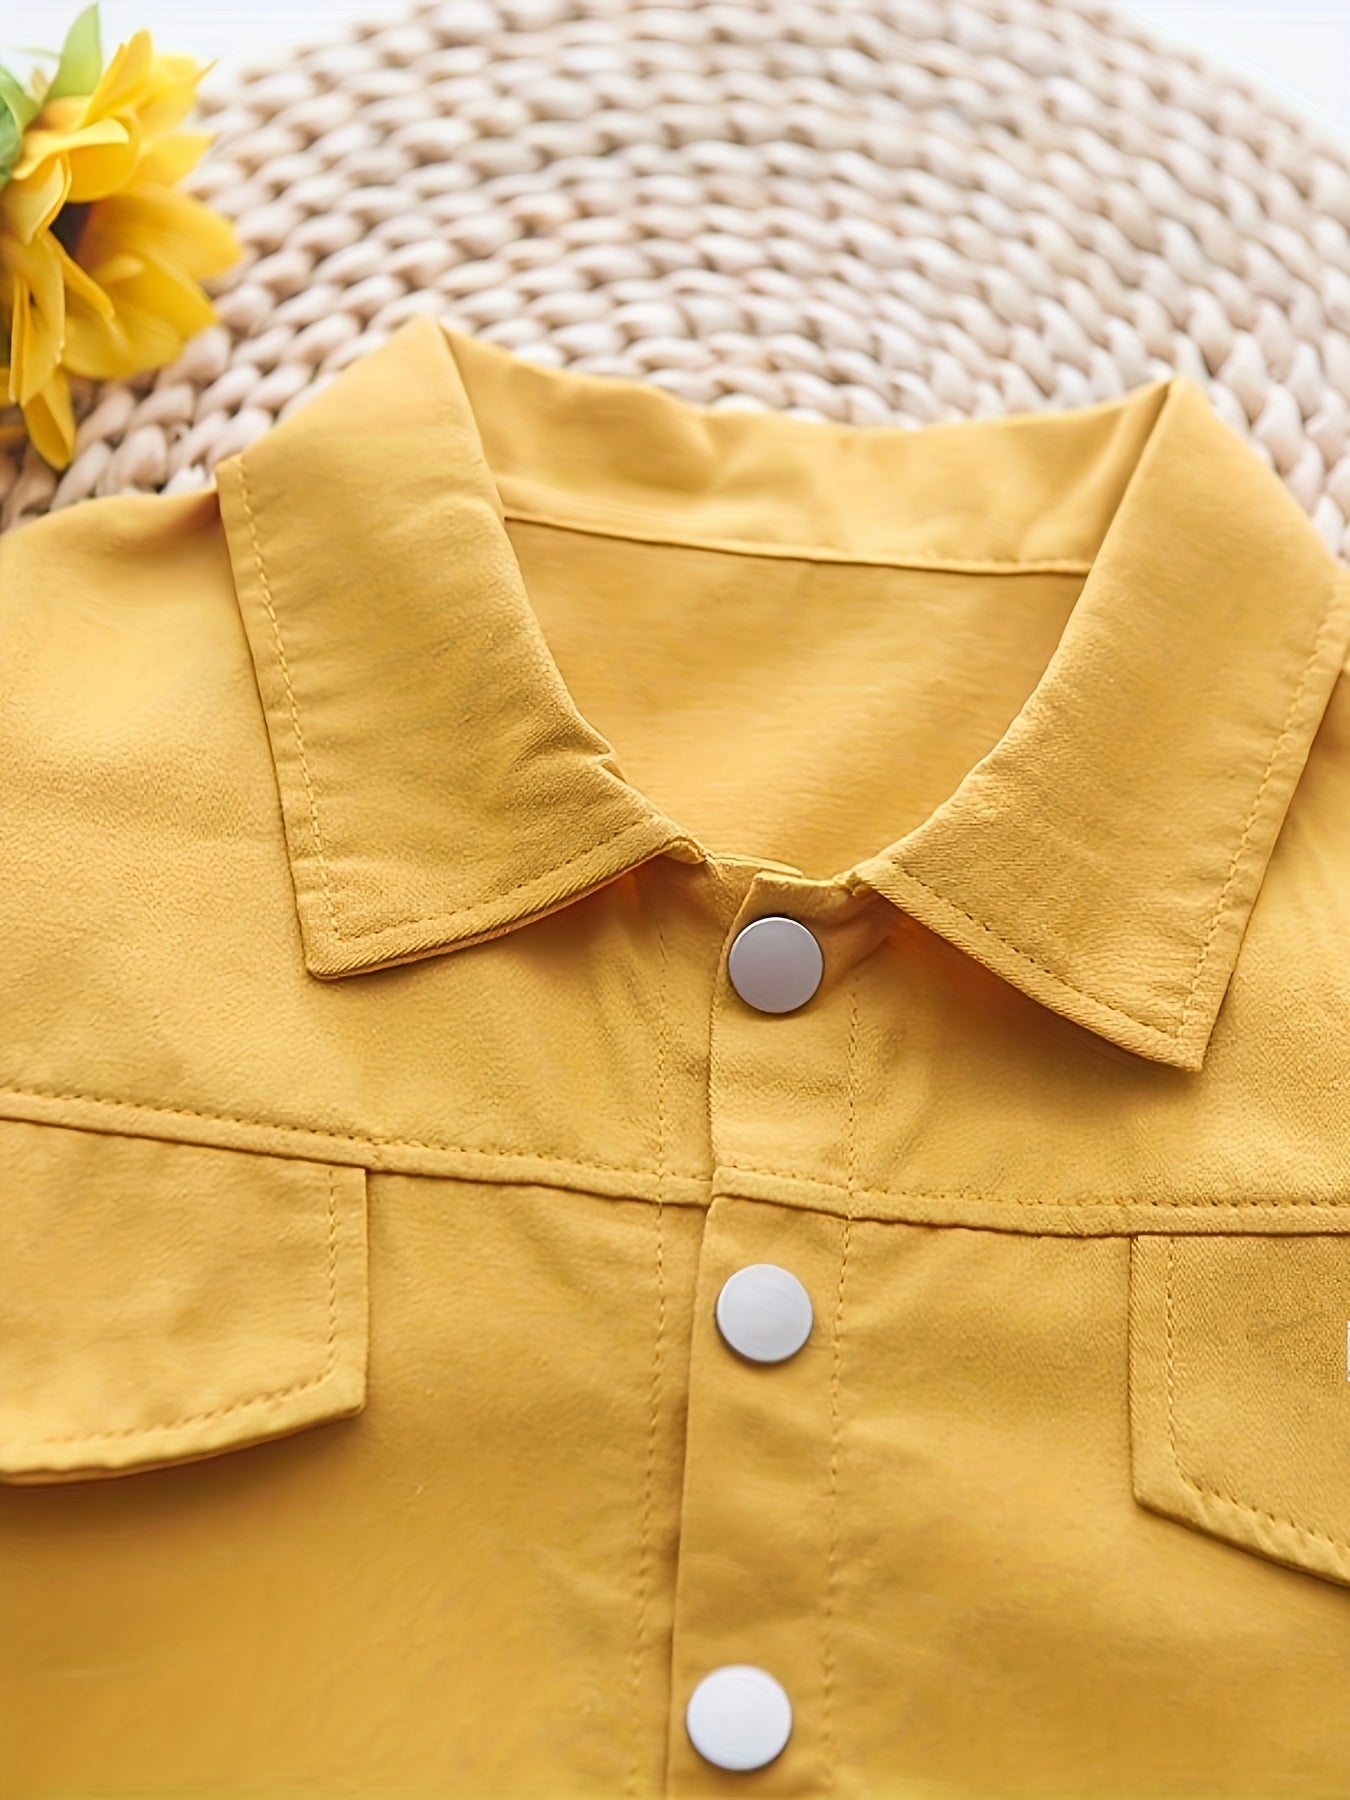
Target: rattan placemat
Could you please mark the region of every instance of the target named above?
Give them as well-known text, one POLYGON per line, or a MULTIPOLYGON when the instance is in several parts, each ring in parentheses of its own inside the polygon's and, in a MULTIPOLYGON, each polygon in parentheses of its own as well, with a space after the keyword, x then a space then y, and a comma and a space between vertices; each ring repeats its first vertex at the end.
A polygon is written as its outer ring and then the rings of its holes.
POLYGON ((228 81, 214 70, 199 89, 198 120, 218 138, 182 185, 234 220, 249 255, 210 287, 221 317, 170 366, 115 385, 71 379, 79 427, 73 464, 58 476, 28 444, 0 456, 0 529, 92 495, 202 487, 219 459, 259 436, 420 309, 542 362, 652 381, 699 404, 761 407, 856 423, 900 423, 1087 404, 1176 370, 1200 381, 1221 413, 1277 470, 1338 556, 1350 549, 1347 408, 1350 386, 1350 149, 1263 91, 1107 9, 1078 0, 676 0, 436 0, 228 81))

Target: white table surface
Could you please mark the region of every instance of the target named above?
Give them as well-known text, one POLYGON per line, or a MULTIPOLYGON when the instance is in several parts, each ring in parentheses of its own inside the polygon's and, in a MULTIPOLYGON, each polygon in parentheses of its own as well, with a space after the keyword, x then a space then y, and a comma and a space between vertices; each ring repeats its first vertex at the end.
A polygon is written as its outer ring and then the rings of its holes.
MULTIPOLYGON (((1120 8, 1141 18, 1166 37, 1208 51, 1333 128, 1350 146, 1350 0, 1137 0, 1120 8)), ((105 55, 140 26, 149 28, 157 46, 207 61, 218 57, 221 69, 283 59, 289 47, 331 39, 351 20, 376 17, 382 5, 392 19, 409 10, 399 0, 174 0, 100 0, 105 55)), ((24 46, 56 47, 84 0, 0 0, 0 62, 21 74, 30 64, 24 46)))

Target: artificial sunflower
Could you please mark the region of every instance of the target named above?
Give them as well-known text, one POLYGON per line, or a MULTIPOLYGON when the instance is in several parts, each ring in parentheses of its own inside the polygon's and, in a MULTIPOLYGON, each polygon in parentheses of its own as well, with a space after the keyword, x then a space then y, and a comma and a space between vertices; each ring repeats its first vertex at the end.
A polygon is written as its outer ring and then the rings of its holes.
POLYGON ((22 424, 0 425, 0 442, 28 435, 49 465, 62 470, 72 459, 75 429, 67 374, 114 380, 165 365, 218 315, 197 282, 226 271, 244 253, 230 223, 172 185, 200 159, 214 134, 176 130, 194 103, 196 86, 214 66, 187 57, 154 53, 148 30, 139 30, 102 66, 97 5, 91 5, 71 25, 52 77, 34 70, 28 91, 0 67, 0 359, 0 398, 22 409, 22 424))

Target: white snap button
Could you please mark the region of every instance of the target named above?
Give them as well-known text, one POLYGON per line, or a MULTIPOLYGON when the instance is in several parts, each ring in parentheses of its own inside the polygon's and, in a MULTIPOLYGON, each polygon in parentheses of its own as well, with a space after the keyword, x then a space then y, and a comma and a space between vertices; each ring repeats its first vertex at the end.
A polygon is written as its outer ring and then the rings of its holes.
POLYGON ((756 1769, 773 1760, 787 1743, 792 1727, 791 1705, 783 1687, 763 1669, 750 1665, 726 1665, 713 1670, 696 1685, 686 1708, 686 1729, 696 1751, 715 1766, 730 1770, 756 1769))
POLYGON ((806 1341, 813 1324, 813 1311, 810 1297, 801 1282, 787 1270, 774 1264, 760 1263, 741 1268, 725 1282, 717 1298, 715 1313, 717 1325, 725 1341, 740 1354, 759 1362, 778 1362, 795 1354, 806 1341))
POLYGON ((801 1006, 814 995, 823 975, 823 955, 819 944, 809 929, 795 919, 771 915, 751 922, 736 935, 728 956, 728 973, 734 989, 750 1006, 765 1013, 787 1013, 801 1006))

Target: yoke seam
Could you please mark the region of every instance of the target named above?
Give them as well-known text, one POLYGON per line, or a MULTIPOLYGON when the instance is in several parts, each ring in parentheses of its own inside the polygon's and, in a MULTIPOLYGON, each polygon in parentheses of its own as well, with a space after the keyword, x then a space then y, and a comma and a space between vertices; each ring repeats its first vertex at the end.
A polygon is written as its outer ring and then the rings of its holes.
MULTIPOLYGON (((158 1116, 208 1120, 266 1129, 304 1131, 331 1144, 363 1145, 369 1148, 424 1149, 473 1155, 490 1163, 534 1157, 564 1167, 608 1173, 674 1178, 700 1183, 711 1182, 704 1172, 685 1173, 630 1163, 615 1165, 529 1151, 493 1151, 441 1142, 333 1132, 318 1132, 306 1125, 188 1109, 163 1108, 72 1090, 13 1088, 0 1089, 0 1099, 5 1095, 84 1100, 104 1106, 131 1105, 158 1116)), ((1126 1206, 1133 1210, 1175 1211, 1177 1206, 1236 1207, 1243 1211, 1288 1210, 1302 1206, 1350 1209, 1350 1193, 1342 1199, 1313 1197, 1294 1201, 1229 1201, 1178 1195, 1167 1201, 1120 1199, 1053 1198, 992 1192, 976 1189, 877 1189, 853 1183, 853 1194, 862 1199, 927 1199, 993 1201, 1010 1206, 1096 1207, 1126 1206)), ((801 1171, 723 1164, 727 1173, 752 1178, 764 1175, 847 1193, 849 1184, 825 1177, 803 1176, 801 1171)), ((247 1148, 239 1153, 291 1160, 322 1160, 312 1157, 287 1158, 283 1152, 247 1148)), ((0 1113, 0 1122, 30 1123, 56 1129, 84 1129, 44 1121, 12 1120, 0 1113)), ((118 1129, 106 1135, 145 1138, 146 1132, 118 1129)), ((240 1147, 196 1144, 200 1148, 233 1150, 240 1147)), ((520 1176, 522 1185, 536 1183, 538 1177, 520 1176)), ((462 1175, 445 1179, 473 1179, 462 1175)))

